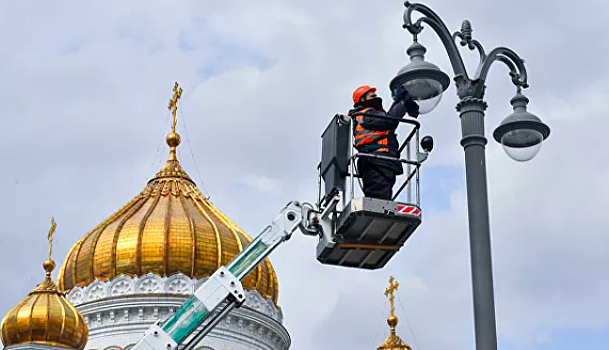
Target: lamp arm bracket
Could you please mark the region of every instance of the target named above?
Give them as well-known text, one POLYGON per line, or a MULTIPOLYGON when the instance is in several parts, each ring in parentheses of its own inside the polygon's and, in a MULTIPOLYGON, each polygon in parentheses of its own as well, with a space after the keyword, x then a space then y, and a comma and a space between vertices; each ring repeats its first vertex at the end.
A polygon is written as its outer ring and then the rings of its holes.
POLYGON ((441 40, 448 54, 455 75, 464 77, 469 80, 464 63, 453 37, 440 17, 428 7, 422 4, 418 3, 413 4, 407 1, 403 4, 406 8, 403 17, 404 21, 403 28, 407 29, 412 34, 416 36, 423 30, 422 24, 425 23, 431 27, 437 34, 441 40), (416 22, 412 23, 412 13, 415 11, 423 15, 416 22))
POLYGON ((492 50, 481 65, 476 73, 475 78, 480 80, 483 84, 486 79, 491 66, 496 61, 504 63, 510 71, 509 74, 514 85, 518 88, 528 88, 527 73, 526 69, 524 65, 524 60, 517 55, 513 50, 503 47, 499 47, 492 50))
POLYGON ((481 43, 477 40, 473 38, 472 33, 473 31, 472 26, 469 20, 464 20, 460 31, 456 31, 453 35, 453 40, 456 41, 460 38, 460 46, 467 46, 471 50, 478 50, 479 56, 479 64, 477 70, 478 72, 481 67, 487 56, 483 47, 481 43))

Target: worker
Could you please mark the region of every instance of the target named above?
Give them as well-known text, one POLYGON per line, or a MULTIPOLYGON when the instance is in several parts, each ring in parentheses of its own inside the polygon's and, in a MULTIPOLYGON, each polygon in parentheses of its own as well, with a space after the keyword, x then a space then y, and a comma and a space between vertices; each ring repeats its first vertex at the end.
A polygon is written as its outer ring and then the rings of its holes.
POLYGON ((353 94, 354 109, 350 110, 348 114, 355 121, 353 130, 355 146, 359 153, 378 155, 395 158, 394 160, 366 157, 358 157, 357 170, 363 182, 363 192, 366 197, 388 200, 392 200, 392 189, 398 175, 403 174, 403 169, 400 160, 399 145, 395 131, 401 118, 407 113, 412 117, 417 117, 419 113, 419 107, 402 86, 397 87, 393 97, 394 101, 389 110, 384 111, 381 97, 376 95, 376 88, 366 85, 357 88, 353 94))

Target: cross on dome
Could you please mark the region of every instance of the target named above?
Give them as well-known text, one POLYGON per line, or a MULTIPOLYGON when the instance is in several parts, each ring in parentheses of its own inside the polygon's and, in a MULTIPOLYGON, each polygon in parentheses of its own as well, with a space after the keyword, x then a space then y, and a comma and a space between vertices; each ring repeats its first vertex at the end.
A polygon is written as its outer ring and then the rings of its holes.
POLYGON ((181 143, 181 139, 178 133, 176 133, 177 115, 178 101, 181 97, 183 91, 176 80, 173 90, 173 97, 170 99, 168 107, 172 114, 172 133, 168 134, 166 139, 167 143, 170 147, 170 161, 177 161, 176 150, 177 146, 181 143))
POLYGON ((395 280, 393 276, 390 276, 389 283, 389 287, 385 288, 384 296, 389 297, 391 309, 391 315, 387 318, 387 322, 390 328, 390 334, 377 350, 412 350, 412 348, 401 339, 396 333, 396 327, 398 323, 398 319, 395 315, 395 303, 394 305, 395 293, 399 287, 399 283, 395 280))
POLYGON ((177 105, 178 101, 181 97, 183 90, 179 85, 177 81, 176 80, 173 90, 174 93, 172 99, 170 99, 169 103, 168 108, 172 113, 173 118, 172 127, 172 132, 175 133, 177 121, 177 116, 176 118, 177 110, 178 106, 177 105))
POLYGON ((394 292, 398 290, 399 284, 399 283, 395 280, 393 276, 390 276, 389 282, 390 284, 388 288, 386 288, 385 293, 385 297, 389 296, 391 309, 391 315, 394 316, 394 297, 395 299, 394 292))

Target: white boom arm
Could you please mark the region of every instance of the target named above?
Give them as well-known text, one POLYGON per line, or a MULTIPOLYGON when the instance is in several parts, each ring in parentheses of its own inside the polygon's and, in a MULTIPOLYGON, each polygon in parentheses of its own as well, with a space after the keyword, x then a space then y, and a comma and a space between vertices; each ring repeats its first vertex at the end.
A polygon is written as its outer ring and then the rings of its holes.
POLYGON ((147 330, 143 338, 131 350, 175 350, 199 326, 209 319, 201 331, 186 345, 185 350, 191 349, 219 323, 233 308, 241 306, 245 300, 245 295, 241 281, 255 268, 281 243, 289 239, 294 231, 299 227, 307 234, 312 234, 312 230, 307 223, 313 207, 306 205, 301 205, 297 202, 290 202, 286 207, 282 209, 278 217, 235 257, 230 262, 226 267, 222 266, 202 285, 195 291, 194 296, 188 299, 176 312, 173 316, 163 322, 158 321, 147 330), (214 316, 213 311, 226 301, 228 303, 214 316))

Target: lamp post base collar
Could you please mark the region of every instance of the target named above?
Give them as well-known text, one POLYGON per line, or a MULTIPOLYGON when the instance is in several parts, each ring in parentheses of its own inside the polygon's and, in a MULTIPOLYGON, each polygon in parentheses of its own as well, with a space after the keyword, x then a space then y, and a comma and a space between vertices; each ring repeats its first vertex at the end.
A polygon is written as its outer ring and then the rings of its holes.
POLYGON ((464 97, 456 106, 456 110, 463 115, 463 113, 471 111, 477 111, 484 112, 488 106, 484 100, 476 98, 468 97, 464 97))
POLYGON ((481 135, 467 135, 469 136, 465 136, 461 139, 460 143, 464 149, 468 147, 473 145, 477 145, 486 146, 487 142, 487 138, 481 135))

